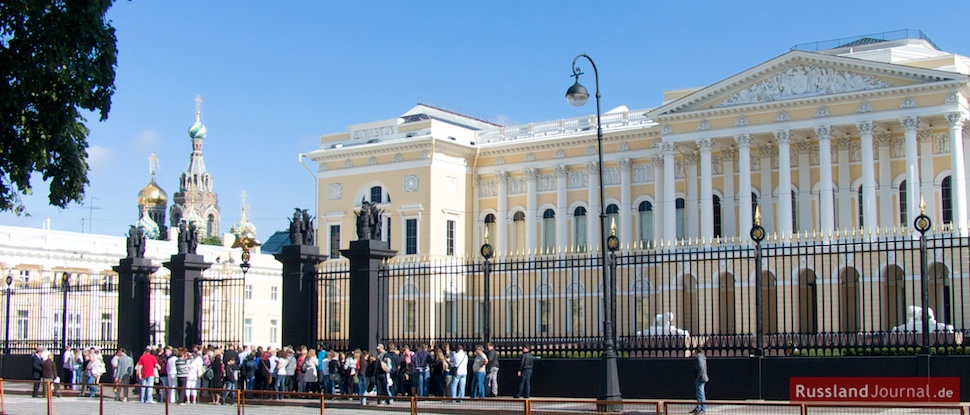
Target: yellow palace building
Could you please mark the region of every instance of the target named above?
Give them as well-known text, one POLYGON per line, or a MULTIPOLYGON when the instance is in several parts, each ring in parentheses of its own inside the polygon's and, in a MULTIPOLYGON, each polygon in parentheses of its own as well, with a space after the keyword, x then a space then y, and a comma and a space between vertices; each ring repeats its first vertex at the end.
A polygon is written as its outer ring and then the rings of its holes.
MULTIPOLYGON (((487 237, 499 257, 565 255, 599 251, 599 186, 605 186, 604 214, 614 223, 623 252, 675 252, 679 249, 712 250, 751 246, 749 236, 757 210, 770 242, 820 246, 850 239, 872 241, 897 235, 913 239, 912 223, 923 208, 936 227, 928 235, 968 236, 967 123, 970 92, 970 58, 942 51, 921 32, 904 31, 885 38, 859 37, 840 43, 796 48, 709 86, 666 92, 659 106, 637 110, 620 107, 603 113, 603 166, 597 166, 596 115, 507 127, 422 104, 395 118, 349 126, 349 131, 320 136, 320 147, 302 155, 317 163, 319 246, 334 259, 349 240, 355 240, 355 212, 365 200, 383 209, 382 237, 402 257, 450 256, 474 259, 487 237)), ((857 255, 886 248, 860 244, 839 250, 843 259, 819 260, 825 253, 777 253, 789 259, 767 261, 768 301, 780 310, 767 319, 768 332, 799 332, 888 330, 905 322, 907 305, 919 305, 919 268, 911 261, 893 264, 892 255, 857 255)), ((696 333, 740 333, 753 331, 740 287, 752 284, 753 264, 734 265, 721 256, 708 260, 668 259, 661 273, 650 266, 621 268, 618 277, 620 334, 642 332, 655 323, 654 315, 671 312, 682 327, 696 333), (636 299, 637 289, 653 287, 643 302, 636 299)), ((966 289, 965 256, 953 258, 950 251, 930 259, 930 272, 941 275, 930 301, 940 321, 963 328, 962 294, 966 289)), ((539 297, 526 298, 527 309, 536 309, 534 319, 583 314, 594 323, 600 319, 594 278, 584 285, 583 305, 534 305, 539 297)), ((566 277, 550 289, 566 298, 576 286, 566 277)), ((520 287, 525 296, 541 296, 545 282, 520 287)), ((496 325, 508 325, 510 307, 497 306, 496 325)), ((565 318, 558 331, 567 334, 578 317, 565 318)), ((506 280, 491 290, 501 296, 514 284, 506 280)))

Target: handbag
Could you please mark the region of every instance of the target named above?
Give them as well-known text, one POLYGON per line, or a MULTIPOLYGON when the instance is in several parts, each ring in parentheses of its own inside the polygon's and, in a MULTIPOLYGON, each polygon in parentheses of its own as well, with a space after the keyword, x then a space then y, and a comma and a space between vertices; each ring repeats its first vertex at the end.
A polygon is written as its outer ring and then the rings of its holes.
POLYGON ((331 381, 336 382, 340 382, 341 378, 340 374, 338 373, 331 373, 330 376, 331 381))

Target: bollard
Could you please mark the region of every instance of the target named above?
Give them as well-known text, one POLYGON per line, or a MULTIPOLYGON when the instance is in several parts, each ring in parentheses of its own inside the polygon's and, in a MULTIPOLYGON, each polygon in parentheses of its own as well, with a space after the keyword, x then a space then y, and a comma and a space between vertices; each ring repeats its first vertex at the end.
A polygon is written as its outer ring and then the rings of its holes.
POLYGON ((325 395, 321 393, 320 396, 320 415, 324 415, 325 411, 324 406, 325 408, 325 395))
POLYGON ((410 396, 410 401, 411 415, 416 415, 417 413, 417 405, 416 400, 414 396, 410 396))
POLYGON ((99 414, 103 414, 105 413, 104 408, 104 388, 103 384, 99 383, 98 382, 99 394, 99 414))
POLYGON ((45 396, 47 403, 47 409, 48 415, 53 415, 53 406, 51 390, 51 384, 48 380, 44 382, 45 392, 45 396))
POLYGON ((235 399, 237 406, 237 415, 242 415, 242 398, 242 394, 240 389, 235 389, 235 393, 236 399, 235 399))

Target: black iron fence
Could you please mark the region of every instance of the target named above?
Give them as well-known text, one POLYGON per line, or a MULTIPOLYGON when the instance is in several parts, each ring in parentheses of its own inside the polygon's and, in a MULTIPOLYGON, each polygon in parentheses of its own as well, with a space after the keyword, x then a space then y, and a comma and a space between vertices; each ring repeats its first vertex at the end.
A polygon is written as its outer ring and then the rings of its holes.
POLYGON ((85 275, 56 272, 43 277, 37 276, 11 277, 8 284, 4 284, 0 305, 4 318, 3 350, 5 354, 31 354, 39 345, 51 350, 60 350, 65 347, 97 347, 113 351, 117 346, 118 298, 116 277, 108 275, 85 275))
POLYGON ((218 271, 214 270, 205 272, 202 278, 195 281, 196 297, 198 301, 196 309, 199 314, 200 344, 221 346, 242 344, 244 338, 245 306, 245 291, 246 287, 245 278, 240 275, 234 275, 227 271, 218 271))
MULTIPOLYGON (((692 348, 703 344, 713 355, 797 355, 912 354, 921 347, 922 286, 921 260, 926 260, 927 304, 931 314, 929 346, 942 353, 960 353, 970 311, 965 305, 967 297, 970 238, 942 232, 927 238, 926 253, 921 252, 919 240, 915 234, 854 235, 844 233, 823 238, 818 235, 799 235, 786 240, 768 238, 761 246, 761 276, 757 275, 756 244, 738 242, 666 247, 616 252, 615 321, 618 352, 626 356, 686 356, 692 348), (760 279, 762 303, 760 314, 755 302, 760 279), (762 343, 757 344, 759 319, 762 343)), ((469 346, 491 340, 501 352, 526 344, 547 355, 596 357, 602 348, 603 297, 601 256, 594 252, 493 258, 487 274, 482 259, 401 257, 384 264, 379 275, 379 341, 401 345, 457 343, 469 346)), ((349 268, 345 262, 333 262, 318 276, 321 343, 340 348, 345 346, 348 324, 349 268)))
POLYGON ((316 312, 310 314, 318 316, 317 326, 318 344, 330 349, 349 350, 349 340, 348 336, 350 321, 349 309, 350 287, 350 273, 349 262, 345 259, 338 259, 325 262, 316 279, 319 301, 309 306, 316 312))

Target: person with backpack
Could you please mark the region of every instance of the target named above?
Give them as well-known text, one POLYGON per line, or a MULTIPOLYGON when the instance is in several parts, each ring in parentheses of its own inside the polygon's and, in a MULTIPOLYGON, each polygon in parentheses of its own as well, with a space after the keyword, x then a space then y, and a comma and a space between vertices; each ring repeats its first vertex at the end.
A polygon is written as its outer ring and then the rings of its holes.
POLYGON ((394 403, 390 391, 390 387, 392 383, 390 376, 394 368, 391 357, 385 350, 383 344, 378 344, 377 349, 377 359, 379 363, 375 371, 375 377, 377 392, 377 396, 383 396, 387 398, 383 400, 378 397, 378 406, 383 402, 389 404, 394 403))

